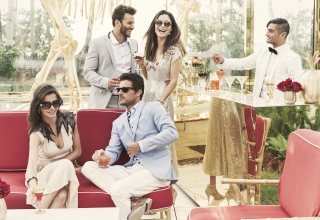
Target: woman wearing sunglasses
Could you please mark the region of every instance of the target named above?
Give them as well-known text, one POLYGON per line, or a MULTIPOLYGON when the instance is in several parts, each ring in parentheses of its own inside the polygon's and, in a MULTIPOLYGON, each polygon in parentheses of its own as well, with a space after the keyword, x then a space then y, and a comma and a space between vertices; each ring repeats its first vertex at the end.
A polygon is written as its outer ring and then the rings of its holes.
POLYGON ((33 191, 33 187, 37 185, 44 187, 43 197, 41 204, 41 208, 78 208, 78 189, 79 183, 77 179, 72 161, 78 158, 81 154, 81 145, 78 131, 74 116, 71 112, 61 112, 60 107, 63 103, 62 99, 55 87, 48 84, 41 84, 35 91, 31 102, 28 116, 29 132, 29 156, 26 174, 26 186, 28 187, 27 198, 27 204, 35 205, 35 199, 33 191))
MULTIPOLYGON (((144 59, 138 62, 139 65, 142 70, 143 74, 147 80, 147 84, 144 95, 144 102, 158 101, 162 103, 164 107, 173 119, 174 114, 173 103, 171 94, 177 84, 181 60, 186 53, 185 48, 181 40, 180 41, 181 32, 172 14, 166 10, 162 10, 156 14, 144 36, 146 40, 145 53, 144 59)), ((174 144, 170 145, 172 153, 172 165, 177 175, 178 173, 177 158, 174 144)))

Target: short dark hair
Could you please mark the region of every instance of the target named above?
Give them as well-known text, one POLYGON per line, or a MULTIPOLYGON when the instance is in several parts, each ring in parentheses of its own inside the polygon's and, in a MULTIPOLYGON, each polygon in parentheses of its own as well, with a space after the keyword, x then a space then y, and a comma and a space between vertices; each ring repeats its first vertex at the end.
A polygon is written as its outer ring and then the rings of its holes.
POLYGON ((142 92, 140 96, 141 101, 142 100, 144 92, 144 81, 142 77, 138 74, 132 73, 123 73, 120 77, 120 81, 122 81, 127 80, 132 82, 132 87, 133 87, 135 92, 137 92, 140 88, 142 91, 142 92))
POLYGON ((130 6, 126 6, 121 4, 115 8, 112 14, 112 24, 114 28, 115 24, 115 20, 119 20, 122 23, 123 18, 126 12, 127 13, 131 15, 135 15, 136 11, 136 9, 130 6))
POLYGON ((267 24, 267 29, 270 23, 275 24, 277 24, 277 28, 278 32, 283 33, 281 32, 286 32, 286 39, 290 31, 290 26, 287 20, 282 18, 278 18, 270 20, 267 24))

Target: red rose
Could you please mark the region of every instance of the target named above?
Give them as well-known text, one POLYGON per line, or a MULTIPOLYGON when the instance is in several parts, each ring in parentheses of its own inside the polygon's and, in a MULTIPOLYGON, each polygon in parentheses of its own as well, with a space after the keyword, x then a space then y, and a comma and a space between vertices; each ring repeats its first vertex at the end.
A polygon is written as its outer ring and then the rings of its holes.
POLYGON ((1 177, 0 179, 0 199, 5 197, 6 196, 10 193, 10 185, 8 185, 5 181, 1 181, 1 177))
POLYGON ((283 92, 287 91, 291 91, 298 92, 305 90, 301 87, 303 86, 298 82, 293 82, 292 79, 289 78, 284 81, 281 81, 281 82, 277 84, 277 89, 283 92))
POLYGON ((291 79, 289 78, 285 80, 283 85, 284 89, 284 91, 290 91, 293 86, 293 83, 291 79))
POLYGON ((285 91, 284 88, 284 82, 283 81, 281 82, 277 85, 277 89, 283 92, 285 91))
POLYGON ((303 89, 301 84, 297 82, 293 82, 293 91, 295 92, 299 92, 305 90, 303 89))

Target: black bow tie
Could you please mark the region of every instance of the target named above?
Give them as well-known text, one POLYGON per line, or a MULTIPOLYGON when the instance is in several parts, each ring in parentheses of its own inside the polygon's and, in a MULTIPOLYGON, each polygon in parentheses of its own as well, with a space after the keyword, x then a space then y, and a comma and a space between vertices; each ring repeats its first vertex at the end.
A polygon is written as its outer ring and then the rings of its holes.
POLYGON ((274 49, 270 47, 268 47, 270 52, 276 54, 277 56, 277 51, 274 49))

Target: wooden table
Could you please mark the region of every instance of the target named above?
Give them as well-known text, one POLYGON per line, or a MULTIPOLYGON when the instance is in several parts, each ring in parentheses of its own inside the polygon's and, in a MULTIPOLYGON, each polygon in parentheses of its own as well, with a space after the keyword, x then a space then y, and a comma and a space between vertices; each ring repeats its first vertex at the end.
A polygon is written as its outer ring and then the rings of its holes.
POLYGON ((6 220, 15 220, 19 219, 30 220, 44 220, 42 219, 51 220, 58 220, 56 219, 63 220, 86 220, 90 219, 99 220, 119 220, 119 208, 111 207, 113 208, 90 208, 56 209, 44 209, 46 213, 40 214, 35 214, 35 209, 8 209, 7 214, 6 220))

